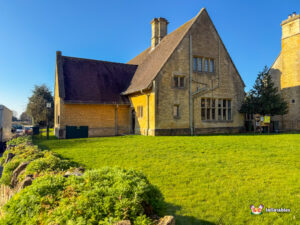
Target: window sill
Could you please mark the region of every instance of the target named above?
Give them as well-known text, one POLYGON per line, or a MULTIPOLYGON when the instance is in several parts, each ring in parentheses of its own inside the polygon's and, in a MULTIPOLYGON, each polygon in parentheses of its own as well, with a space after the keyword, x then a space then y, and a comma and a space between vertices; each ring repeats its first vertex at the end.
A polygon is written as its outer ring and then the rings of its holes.
POLYGON ((232 120, 201 120, 201 122, 214 123, 231 123, 234 121, 232 120))
POLYGON ((179 87, 173 86, 174 90, 175 89, 185 90, 187 88, 185 87, 179 87))
POLYGON ((178 120, 182 118, 179 116, 173 116, 173 119, 178 120))
POLYGON ((197 74, 202 74, 200 75, 204 74, 215 75, 216 74, 215 70, 214 72, 204 71, 199 72, 201 71, 192 71, 197 74))

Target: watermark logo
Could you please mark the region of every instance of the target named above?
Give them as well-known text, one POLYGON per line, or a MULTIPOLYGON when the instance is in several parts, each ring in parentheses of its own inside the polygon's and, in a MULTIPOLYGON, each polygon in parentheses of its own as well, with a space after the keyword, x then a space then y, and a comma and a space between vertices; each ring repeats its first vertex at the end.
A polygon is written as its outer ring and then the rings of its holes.
POLYGON ((264 207, 265 206, 261 204, 257 209, 254 205, 252 205, 250 206, 251 212, 251 214, 258 215, 262 214, 262 210, 264 207))

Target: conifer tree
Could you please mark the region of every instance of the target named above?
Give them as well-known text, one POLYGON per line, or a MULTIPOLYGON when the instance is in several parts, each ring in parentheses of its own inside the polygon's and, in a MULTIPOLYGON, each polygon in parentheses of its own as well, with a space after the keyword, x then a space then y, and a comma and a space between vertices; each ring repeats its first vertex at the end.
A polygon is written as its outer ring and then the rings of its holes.
POLYGON ((266 65, 262 72, 259 73, 252 89, 247 93, 243 104, 240 111, 243 113, 253 114, 268 115, 274 116, 275 115, 285 115, 288 111, 288 105, 279 92, 277 87, 275 87, 274 83, 270 74, 269 75, 269 70, 266 65))

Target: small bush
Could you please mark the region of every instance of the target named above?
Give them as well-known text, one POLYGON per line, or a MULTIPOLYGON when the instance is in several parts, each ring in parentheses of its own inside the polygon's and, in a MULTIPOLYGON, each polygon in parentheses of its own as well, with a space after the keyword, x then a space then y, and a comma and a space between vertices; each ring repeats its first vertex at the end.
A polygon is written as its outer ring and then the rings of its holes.
POLYGON ((163 208, 163 199, 162 195, 157 188, 150 184, 146 177, 142 174, 131 170, 128 171, 117 168, 105 168, 100 170, 94 170, 85 172, 83 176, 71 176, 67 178, 57 175, 46 175, 35 179, 32 185, 24 189, 13 197, 3 208, 4 216, 0 222, 3 224, 111 224, 121 220, 128 219, 135 224, 144 225, 151 224, 151 220, 146 216, 143 206, 145 204, 151 206, 154 214, 161 215, 163 208))
POLYGON ((41 173, 45 174, 49 172, 58 172, 67 170, 74 166, 77 166, 77 164, 70 161, 61 159, 59 156, 49 151, 42 151, 36 146, 32 145, 30 137, 19 137, 15 139, 12 139, 9 143, 10 147, 3 155, 0 160, 1 164, 3 168, 2 176, 0 180, 0 184, 10 185, 13 172, 22 162, 29 162, 29 164, 26 168, 24 172, 17 177, 19 181, 26 177, 26 175, 31 174, 37 176, 41 173), (6 158, 9 153, 16 155, 10 161, 4 164, 6 158))
POLYGON ((42 152, 44 153, 43 157, 37 159, 31 162, 26 169, 25 173, 23 174, 23 178, 24 177, 29 174, 33 174, 34 175, 42 173, 53 172, 65 171, 76 165, 76 164, 68 160, 64 160, 60 158, 51 152, 47 151, 42 152))
POLYGON ((7 142, 7 146, 15 146, 20 144, 24 144, 31 143, 31 137, 29 136, 21 136, 17 138, 15 138, 7 142))

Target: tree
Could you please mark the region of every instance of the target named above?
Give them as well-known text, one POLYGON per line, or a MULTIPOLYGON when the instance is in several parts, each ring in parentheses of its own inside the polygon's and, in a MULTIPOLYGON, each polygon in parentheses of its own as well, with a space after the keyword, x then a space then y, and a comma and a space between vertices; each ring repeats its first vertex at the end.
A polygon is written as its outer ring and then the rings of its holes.
POLYGON ((13 113, 12 120, 14 122, 18 121, 18 113, 14 110, 11 112, 13 113))
POLYGON ((14 116, 12 116, 12 121, 14 122, 18 121, 18 118, 14 116))
POLYGON ((51 92, 45 85, 41 85, 41 86, 36 85, 33 91, 33 93, 31 97, 29 97, 29 104, 28 102, 26 113, 30 116, 31 116, 35 125, 46 125, 47 123, 48 117, 49 119, 49 123, 53 125, 54 113, 54 109, 53 104, 54 102, 53 97, 51 92), (46 103, 51 103, 51 107, 49 110, 46 106, 46 103))
POLYGON ((253 87, 247 94, 243 103, 240 111, 243 113, 253 114, 268 115, 285 115, 288 111, 288 105, 279 92, 277 87, 275 87, 274 83, 270 74, 269 75, 269 70, 266 65, 262 72, 259 73, 253 87))
POLYGON ((25 112, 23 112, 20 116, 20 120, 22 121, 31 122, 32 120, 30 116, 25 112))

